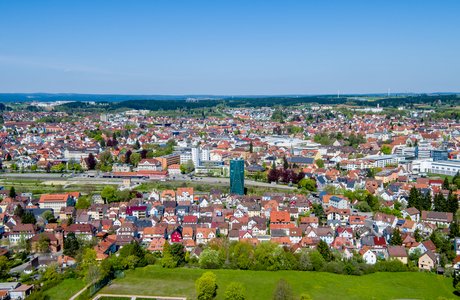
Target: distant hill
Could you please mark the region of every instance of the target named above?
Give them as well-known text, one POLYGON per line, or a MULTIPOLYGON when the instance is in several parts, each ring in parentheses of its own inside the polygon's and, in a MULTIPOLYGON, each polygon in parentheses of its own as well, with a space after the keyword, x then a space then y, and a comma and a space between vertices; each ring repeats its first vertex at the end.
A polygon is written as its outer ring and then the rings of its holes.
MULTIPOLYGON (((163 100, 167 101, 176 100, 196 100, 200 101, 215 100, 237 101, 240 100, 255 100, 264 101, 268 99, 272 102, 295 101, 310 102, 316 99, 337 99, 336 95, 250 95, 238 95, 234 96, 228 95, 131 95, 109 94, 86 94, 64 93, 0 93, 0 102, 27 102, 38 101, 42 102, 59 101, 73 101, 116 102, 136 100, 163 100)), ((361 98, 372 97, 387 98, 385 94, 379 94, 347 94, 341 95, 341 98, 349 99, 352 98, 361 98)), ((392 97, 400 98, 401 97, 413 97, 422 96, 419 94, 407 94, 392 94, 392 97)), ((441 93, 430 93, 428 96, 449 96, 456 95, 456 93, 441 93)))

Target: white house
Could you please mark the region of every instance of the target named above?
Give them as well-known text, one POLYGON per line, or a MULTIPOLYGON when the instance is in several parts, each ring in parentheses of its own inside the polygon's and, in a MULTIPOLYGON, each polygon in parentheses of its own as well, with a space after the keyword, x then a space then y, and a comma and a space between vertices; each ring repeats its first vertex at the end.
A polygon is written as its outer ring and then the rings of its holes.
POLYGON ((372 265, 376 263, 377 261, 377 257, 375 253, 373 251, 366 247, 362 247, 364 248, 360 251, 360 253, 362 256, 364 261, 368 264, 372 264, 372 265))

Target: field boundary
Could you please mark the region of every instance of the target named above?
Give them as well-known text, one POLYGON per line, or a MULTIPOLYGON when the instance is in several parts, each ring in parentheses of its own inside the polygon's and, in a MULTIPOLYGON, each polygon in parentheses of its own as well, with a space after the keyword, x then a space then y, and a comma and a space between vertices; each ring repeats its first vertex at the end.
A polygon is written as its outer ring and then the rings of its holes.
POLYGON ((117 294, 99 294, 94 297, 93 300, 98 300, 102 297, 107 297, 124 298, 129 297, 132 299, 130 300, 134 300, 138 298, 147 299, 166 300, 187 300, 187 298, 185 297, 177 297, 157 296, 153 296, 137 295, 127 294, 129 295, 117 294))

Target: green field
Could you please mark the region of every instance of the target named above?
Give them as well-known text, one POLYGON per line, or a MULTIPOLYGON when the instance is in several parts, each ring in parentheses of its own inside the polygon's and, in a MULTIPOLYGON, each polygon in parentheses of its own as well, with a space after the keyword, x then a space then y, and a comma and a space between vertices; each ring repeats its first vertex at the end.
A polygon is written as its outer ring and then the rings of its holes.
MULTIPOLYGON (((5 189, 9 189, 14 186, 17 194, 25 192, 23 193, 31 192, 34 196, 38 196, 42 194, 49 193, 73 192, 77 191, 85 194, 96 193, 100 193, 107 184, 102 184, 74 183, 70 184, 63 185, 45 184, 46 180, 27 179, 23 179, 19 178, 11 179, 0 178, 0 186, 4 186, 5 189)), ((47 181, 63 181, 67 182, 67 179, 54 178, 47 181)))
POLYGON ((453 176, 447 175, 435 174, 429 173, 428 172, 427 177, 432 178, 440 179, 444 180, 446 178, 450 181, 448 182, 452 182, 453 176))
POLYGON ((49 289, 45 291, 45 295, 49 296, 50 300, 66 300, 68 299, 75 294, 85 286, 85 284, 82 280, 76 279, 65 279, 60 283, 56 286, 49 289))
MULTIPOLYGON (((227 285, 231 282, 241 282, 246 288, 247 299, 270 299, 278 279, 284 278, 292 287, 297 297, 302 293, 307 293, 314 299, 399 299, 403 298, 420 299, 457 298, 453 293, 452 280, 434 274, 417 272, 407 273, 378 273, 362 276, 349 276, 318 272, 282 271, 275 272, 261 271, 221 270, 213 270, 217 277, 218 283, 218 292, 217 299, 222 299, 227 285)), ((102 294, 129 294, 159 296, 184 296, 190 299, 196 299, 194 281, 206 270, 185 268, 177 269, 164 269, 158 266, 148 266, 140 269, 126 271, 124 278, 115 279, 112 283, 101 290, 102 294)))

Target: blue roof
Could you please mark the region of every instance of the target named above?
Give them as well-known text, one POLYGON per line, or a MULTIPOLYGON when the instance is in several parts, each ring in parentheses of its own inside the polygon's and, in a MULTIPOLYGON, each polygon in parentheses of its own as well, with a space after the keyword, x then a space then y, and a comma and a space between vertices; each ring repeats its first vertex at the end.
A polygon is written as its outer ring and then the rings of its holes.
POLYGON ((323 196, 328 194, 327 193, 326 191, 322 191, 319 193, 319 197, 322 201, 323 200, 323 196))
POLYGON ((342 198, 341 198, 337 196, 332 196, 329 201, 338 202, 346 199, 342 198))
POLYGON ((289 163, 304 164, 312 164, 314 163, 314 159, 309 157, 294 156, 287 159, 289 163))
POLYGON ((327 182, 326 178, 322 175, 317 177, 317 181, 322 184, 325 184, 327 182))
POLYGON ((134 223, 137 219, 137 217, 133 216, 127 216, 126 219, 127 220, 134 223))

